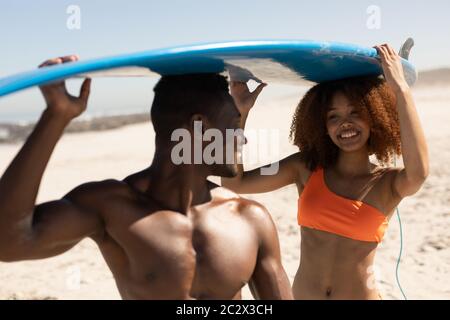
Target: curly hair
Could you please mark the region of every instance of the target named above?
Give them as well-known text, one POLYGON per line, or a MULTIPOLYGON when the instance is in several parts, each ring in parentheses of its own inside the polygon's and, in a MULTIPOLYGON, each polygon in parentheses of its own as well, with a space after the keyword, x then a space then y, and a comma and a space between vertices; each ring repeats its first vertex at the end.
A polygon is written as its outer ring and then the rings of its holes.
POLYGON ((351 103, 368 122, 370 127, 370 135, 368 141, 368 147, 369 155, 374 154, 381 165, 387 164, 394 154, 401 155, 400 129, 395 96, 393 92, 384 80, 376 76, 363 76, 326 82, 315 85, 306 93, 296 108, 290 130, 290 138, 293 144, 299 147, 301 157, 310 171, 314 171, 319 166, 325 168, 335 165, 339 153, 339 149, 327 134, 326 119, 327 112, 331 105, 332 99, 336 91, 344 94, 351 103))

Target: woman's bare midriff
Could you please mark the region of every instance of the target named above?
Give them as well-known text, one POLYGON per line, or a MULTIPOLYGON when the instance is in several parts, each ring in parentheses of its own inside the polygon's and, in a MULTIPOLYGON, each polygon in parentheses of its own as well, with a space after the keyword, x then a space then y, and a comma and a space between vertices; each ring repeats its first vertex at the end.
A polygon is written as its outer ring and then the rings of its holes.
POLYGON ((374 299, 381 299, 375 287, 373 264, 377 243, 357 241, 322 231, 301 227, 301 254, 300 265, 293 283, 293 293, 295 299, 359 299, 363 300, 374 299))

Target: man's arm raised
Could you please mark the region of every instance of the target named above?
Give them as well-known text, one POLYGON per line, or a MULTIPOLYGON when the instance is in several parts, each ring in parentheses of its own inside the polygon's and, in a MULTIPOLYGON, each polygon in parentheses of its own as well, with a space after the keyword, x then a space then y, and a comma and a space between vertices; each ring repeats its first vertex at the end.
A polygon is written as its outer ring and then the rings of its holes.
MULTIPOLYGON (((96 232, 101 224, 98 216, 80 203, 86 203, 84 195, 91 185, 78 188, 60 200, 46 203, 36 206, 36 199, 42 177, 51 155, 66 126, 86 109, 90 88, 90 80, 85 80, 78 97, 69 95, 63 82, 56 83, 40 87, 47 106, 36 126, 19 152, 10 164, 0 179, 0 259, 9 261, 47 256, 61 252, 74 244, 74 240, 96 232)), ((43 67, 78 60, 77 56, 67 56, 46 61, 39 67, 43 67)))

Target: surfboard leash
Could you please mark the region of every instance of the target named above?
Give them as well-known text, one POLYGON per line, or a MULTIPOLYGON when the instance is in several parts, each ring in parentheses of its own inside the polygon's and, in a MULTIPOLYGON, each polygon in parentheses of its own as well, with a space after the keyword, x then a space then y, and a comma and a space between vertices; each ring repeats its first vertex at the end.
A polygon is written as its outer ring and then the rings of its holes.
MULTIPOLYGON (((399 225, 400 239, 400 246, 398 258, 397 260, 395 273, 397 285, 404 299, 404 300, 408 300, 400 282, 399 275, 399 269, 402 255, 403 251, 403 233, 400 212, 397 205, 396 209, 396 213, 399 225)), ((396 157, 394 154, 393 161, 394 167, 396 167, 396 157)))
MULTIPOLYGON (((396 213, 398 220, 399 224, 400 238, 400 247, 399 254, 396 265, 396 272, 395 270, 396 277, 396 281, 404 300, 408 300, 406 295, 401 285, 399 278, 399 269, 402 255, 403 251, 403 233, 400 212, 397 205, 396 209, 396 213)), ((410 52, 415 43, 413 38, 408 38, 401 47, 399 51, 399 55, 404 59, 409 60, 410 52)), ((396 168, 396 156, 394 153, 393 160, 393 164, 396 168)))

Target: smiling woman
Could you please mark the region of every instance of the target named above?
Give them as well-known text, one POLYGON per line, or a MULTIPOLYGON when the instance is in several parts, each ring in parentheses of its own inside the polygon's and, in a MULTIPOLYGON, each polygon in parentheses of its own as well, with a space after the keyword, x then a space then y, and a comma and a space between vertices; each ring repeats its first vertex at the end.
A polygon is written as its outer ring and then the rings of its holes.
MULTIPOLYGON (((230 179, 222 178, 223 185, 239 193, 260 193, 272 191, 291 184, 298 188, 298 211, 297 216, 301 237, 300 264, 293 283, 293 294, 296 299, 380 299, 380 294, 370 282, 377 245, 381 242, 394 211, 402 199, 417 192, 424 182, 428 174, 428 163, 427 146, 409 87, 404 76, 400 58, 389 45, 375 46, 379 54, 385 79, 374 76, 349 78, 321 83, 310 89, 297 106, 292 123, 290 137, 300 151, 280 160, 278 173, 271 176, 260 176, 257 168, 246 172, 240 165, 238 177, 230 179), (387 166, 391 155, 403 155, 404 168, 394 168, 387 166), (375 155, 379 163, 371 163, 369 155, 375 155)), ((247 103, 245 97, 249 95, 255 99, 259 92, 250 93, 246 90, 231 90, 241 114, 245 117, 253 105, 254 99, 247 103)))

